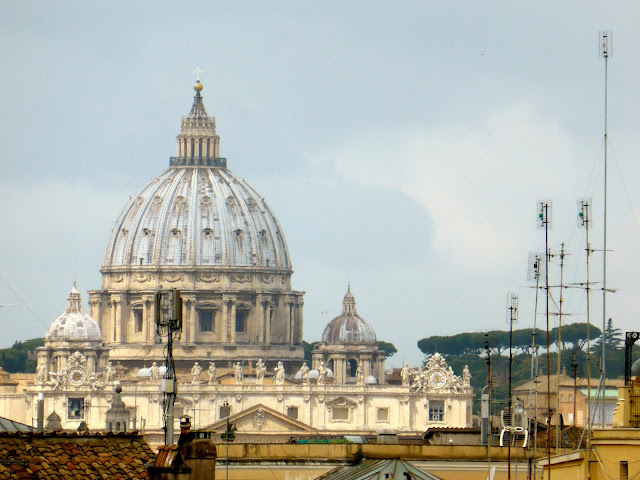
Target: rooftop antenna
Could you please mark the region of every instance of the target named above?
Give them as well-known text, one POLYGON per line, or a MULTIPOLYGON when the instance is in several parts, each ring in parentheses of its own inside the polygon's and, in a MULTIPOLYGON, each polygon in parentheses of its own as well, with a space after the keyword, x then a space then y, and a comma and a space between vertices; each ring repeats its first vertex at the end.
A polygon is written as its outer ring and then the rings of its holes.
MULTIPOLYGON (((519 295, 515 293, 507 293, 507 316, 506 320, 510 327, 509 360, 509 381, 508 410, 510 418, 513 416, 512 393, 512 371, 513 355, 512 351, 513 335, 513 325, 518 322, 518 311, 519 295)), ((508 479, 510 480, 511 476, 511 431, 510 431, 508 447, 508 479)))
POLYGON ((602 320, 603 324, 602 335, 602 344, 601 377, 600 382, 602 386, 602 427, 604 428, 606 424, 605 411, 605 398, 604 391, 606 379, 606 361, 605 357, 606 341, 606 307, 607 285, 607 272, 606 268, 607 260, 607 171, 608 164, 607 161, 608 121, 608 60, 612 53, 612 32, 609 30, 599 31, 600 45, 600 55, 605 61, 604 103, 604 178, 603 231, 603 283, 602 320))
POLYGON ((560 429, 558 428, 562 423, 560 419, 560 385, 561 363, 562 328, 562 316, 563 296, 564 282, 563 284, 564 271, 565 245, 562 241, 560 255, 560 285, 558 309, 558 320, 557 353, 556 384, 556 412, 557 418, 556 427, 556 450, 560 442, 560 429))
POLYGON ((165 361, 166 370, 161 381, 161 390, 164 394, 163 409, 165 440, 165 445, 173 445, 174 441, 174 405, 177 392, 175 365, 173 358, 173 340, 179 338, 182 327, 182 302, 180 290, 174 289, 169 291, 160 291, 156 292, 156 302, 155 306, 156 314, 156 328, 158 336, 167 336, 167 345, 165 361))
MULTIPOLYGON (((534 406, 533 415, 535 418, 534 427, 534 438, 537 438, 538 389, 533 386, 537 386, 538 366, 539 359, 538 352, 539 347, 536 343, 537 322, 540 278, 544 269, 544 254, 539 252, 530 252, 528 259, 528 268, 527 277, 528 281, 535 281, 535 295, 534 322, 532 331, 531 350, 531 365, 529 399, 528 404, 534 406)), ((533 458, 536 458, 537 448, 537 442, 533 442, 533 458)), ((534 473, 533 478, 536 478, 536 462, 533 462, 534 473)))
MULTIPOLYGON (((585 288, 587 300, 586 308, 587 326, 587 413, 585 433, 586 431, 586 460, 588 465, 590 460, 591 424, 591 354, 590 331, 590 268, 590 255, 592 251, 589 240, 589 231, 592 227, 591 218, 592 199, 588 198, 582 198, 577 200, 578 218, 577 216, 578 227, 585 229, 586 274, 585 288)), ((574 425, 576 420, 574 414, 574 425)))
POLYGON ((550 300, 549 279, 548 270, 550 257, 549 244, 549 231, 552 225, 551 221, 552 219, 551 210, 552 204, 551 200, 539 200, 537 203, 537 228, 545 230, 545 269, 544 273, 545 277, 546 307, 546 352, 547 374, 547 399, 546 399, 548 423, 547 428, 547 443, 546 441, 547 456, 548 480, 551 480, 551 443, 550 430, 551 416, 550 393, 550 336, 549 321, 550 315, 549 304, 550 300))

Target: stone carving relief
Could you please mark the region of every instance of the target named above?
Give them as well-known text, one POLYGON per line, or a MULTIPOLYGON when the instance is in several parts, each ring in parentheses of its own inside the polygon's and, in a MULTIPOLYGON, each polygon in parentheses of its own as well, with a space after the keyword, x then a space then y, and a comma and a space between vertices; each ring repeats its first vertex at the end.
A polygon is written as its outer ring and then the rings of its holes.
POLYGON ((260 408, 254 412, 252 422, 253 426, 258 430, 262 430, 262 429, 266 424, 266 415, 263 409, 261 408, 260 408))
POLYGON ((216 273, 214 273, 202 272, 198 274, 198 280, 201 281, 208 283, 221 281, 220 280, 220 274, 216 273))

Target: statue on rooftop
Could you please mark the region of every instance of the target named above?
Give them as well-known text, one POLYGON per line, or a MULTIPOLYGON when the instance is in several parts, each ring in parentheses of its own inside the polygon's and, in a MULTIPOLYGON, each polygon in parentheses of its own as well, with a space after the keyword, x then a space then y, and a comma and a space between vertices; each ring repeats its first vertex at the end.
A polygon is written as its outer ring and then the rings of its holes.
POLYGON ((402 382, 402 386, 404 387, 408 387, 410 386, 411 374, 409 367, 407 363, 404 363, 400 373, 401 374, 402 382))
POLYGON ((194 365, 191 370, 192 380, 192 384, 199 384, 199 378, 202 371, 202 367, 197 363, 199 362, 195 362, 194 365))
POLYGON ((237 362, 234 366, 234 373, 236 384, 242 384, 244 375, 243 368, 240 362, 237 362))
POLYGON ((303 362, 303 364, 300 369, 299 371, 301 380, 303 384, 309 384, 309 368, 306 363, 307 362, 303 362))
POLYGON ((210 364, 208 368, 208 384, 210 385, 215 384, 216 378, 216 367, 214 362, 210 362, 210 364))
POLYGON ((275 384, 280 385, 284 384, 285 374, 285 370, 282 362, 280 360, 274 370, 275 376, 275 384))
POLYGON ((266 372, 266 368, 262 360, 263 359, 258 359, 255 369, 256 375, 256 384, 260 384, 259 385, 263 384, 264 378, 266 372))
POLYGON ((326 381, 327 369, 324 364, 322 361, 318 369, 319 374, 317 380, 317 385, 324 385, 326 381))

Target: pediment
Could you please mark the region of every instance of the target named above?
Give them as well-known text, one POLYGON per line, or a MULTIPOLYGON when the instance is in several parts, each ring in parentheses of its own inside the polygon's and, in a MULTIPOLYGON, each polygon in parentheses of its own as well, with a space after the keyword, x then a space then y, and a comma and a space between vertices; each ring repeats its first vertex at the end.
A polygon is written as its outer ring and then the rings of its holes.
POLYGON ((347 398, 342 396, 339 396, 334 398, 326 400, 327 407, 347 407, 352 408, 356 406, 356 402, 347 398))
MULTIPOLYGON (((231 416, 228 421, 233 424, 238 432, 249 433, 271 434, 292 433, 315 433, 315 429, 304 423, 293 419, 284 414, 270 408, 261 404, 258 404, 231 416)), ((219 431, 224 431, 226 428, 227 420, 223 419, 207 427, 208 430, 219 431)))

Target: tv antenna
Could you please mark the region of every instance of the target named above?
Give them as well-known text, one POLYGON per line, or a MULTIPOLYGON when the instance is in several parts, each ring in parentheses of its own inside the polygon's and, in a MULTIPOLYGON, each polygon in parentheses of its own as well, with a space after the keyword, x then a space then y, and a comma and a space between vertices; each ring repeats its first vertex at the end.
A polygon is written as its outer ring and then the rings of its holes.
POLYGON ((157 333, 160 337, 167 336, 167 346, 165 360, 165 365, 166 369, 161 380, 161 390, 164 394, 163 408, 163 412, 165 439, 165 445, 173 445, 174 441, 174 405, 177 392, 177 387, 175 367, 173 356, 173 341, 179 337, 182 327, 182 300, 180 294, 180 290, 174 289, 169 291, 160 291, 156 292, 156 327, 157 333))
MULTIPOLYGON (((545 280, 546 306, 546 352, 547 374, 547 415, 549 420, 549 428, 551 422, 550 387, 550 330, 549 326, 550 322, 550 314, 549 304, 550 300, 549 279, 548 269, 550 257, 549 246, 549 231, 552 225, 551 220, 552 220, 551 211, 552 204, 551 200, 539 200, 537 203, 537 228, 545 231, 545 268, 544 272, 545 280)), ((551 476, 551 446, 550 428, 547 429, 547 440, 546 444, 547 454, 547 463, 549 470, 549 480, 551 476)))
MULTIPOLYGON (((513 413, 512 402, 512 374, 513 352, 512 346, 513 340, 513 325, 518 322, 518 311, 519 295, 515 293, 507 293, 507 299, 506 320, 510 327, 509 360, 509 375, 508 379, 509 383, 508 408, 509 416, 511 417, 513 413)), ((508 446, 508 478, 510 478, 511 470, 511 437, 508 446)), ((502 445, 502 438, 505 432, 504 428, 501 437, 501 447, 502 445)))
POLYGON ((591 435, 590 431, 591 425, 591 355, 590 328, 590 295, 591 291, 590 272, 590 256, 593 251, 591 248, 589 240, 589 231, 592 227, 591 215, 592 203, 592 198, 581 198, 577 200, 577 226, 585 230, 586 273, 586 280, 584 286, 586 294, 587 343, 587 419, 585 431, 583 431, 583 436, 586 431, 586 438, 587 444, 586 451, 587 465, 589 462, 591 435))
MULTIPOLYGON (((531 350, 531 367, 530 376, 529 405, 534 405, 533 414, 535 419, 534 430, 534 435, 537 435, 537 427, 538 423, 537 419, 538 407, 538 389, 533 386, 537 384, 539 354, 538 353, 538 346, 536 342, 538 307, 540 280, 545 270, 544 254, 539 252, 530 252, 528 258, 528 266, 527 277, 528 281, 535 281, 535 291, 534 322, 532 331, 531 350)), ((537 443, 534 441, 534 459, 537 451, 537 443)), ((534 477, 536 467, 534 461, 534 477)))
POLYGON ((603 324, 602 335, 601 377, 600 382, 602 386, 602 426, 604 429, 606 425, 605 410, 605 398, 604 391, 606 379, 606 357, 605 353, 606 347, 605 343, 606 335, 606 320, 607 316, 606 311, 607 283, 607 218, 607 172, 608 164, 607 159, 608 149, 607 145, 608 139, 608 61, 612 53, 613 42, 611 30, 599 31, 600 45, 599 55, 605 60, 604 103, 604 183, 603 224, 603 281, 602 320, 603 324))

